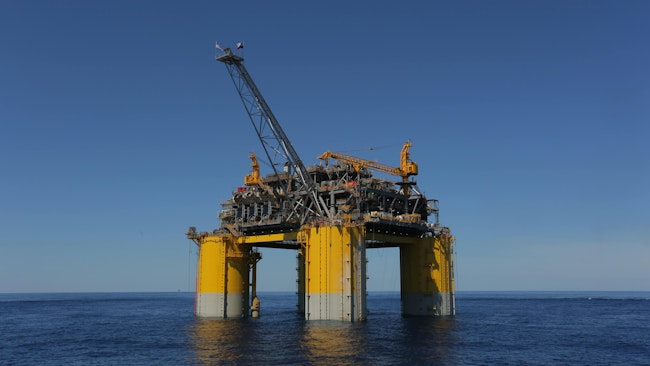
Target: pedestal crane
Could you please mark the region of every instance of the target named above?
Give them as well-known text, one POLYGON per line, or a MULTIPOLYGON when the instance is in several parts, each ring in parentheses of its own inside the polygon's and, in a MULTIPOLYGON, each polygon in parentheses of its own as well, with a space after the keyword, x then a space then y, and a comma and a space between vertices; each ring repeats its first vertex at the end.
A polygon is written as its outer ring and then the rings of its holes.
POLYGON ((371 169, 402 177, 402 184, 405 194, 409 193, 409 186, 411 183, 408 178, 418 174, 418 167, 416 163, 410 160, 410 155, 409 150, 412 145, 410 141, 407 141, 403 146, 400 157, 400 167, 395 167, 361 158, 331 151, 327 151, 318 157, 320 158, 318 159, 325 160, 327 165, 330 158, 332 158, 344 163, 352 165, 358 172, 361 169, 371 169))

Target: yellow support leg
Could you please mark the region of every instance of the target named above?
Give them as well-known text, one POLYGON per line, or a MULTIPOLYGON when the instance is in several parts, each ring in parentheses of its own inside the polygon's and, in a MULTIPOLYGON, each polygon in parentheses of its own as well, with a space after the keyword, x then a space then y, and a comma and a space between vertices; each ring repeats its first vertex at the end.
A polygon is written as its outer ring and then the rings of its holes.
POLYGON ((366 258, 365 254, 364 229, 360 226, 327 225, 316 227, 304 228, 305 241, 304 252, 304 304, 305 320, 326 320, 356 321, 365 320, 367 315, 366 300, 366 258))
POLYGON ((423 238, 408 244, 400 245, 401 296, 402 304, 402 311, 403 315, 422 316, 450 316, 455 314, 454 282, 453 275, 453 246, 454 238, 450 236, 438 236, 440 237, 423 238))
POLYGON ((201 238, 199 245, 199 256, 197 272, 196 315, 200 317, 232 318, 248 316, 249 274, 250 252, 249 247, 236 244, 230 235, 218 235, 201 238))

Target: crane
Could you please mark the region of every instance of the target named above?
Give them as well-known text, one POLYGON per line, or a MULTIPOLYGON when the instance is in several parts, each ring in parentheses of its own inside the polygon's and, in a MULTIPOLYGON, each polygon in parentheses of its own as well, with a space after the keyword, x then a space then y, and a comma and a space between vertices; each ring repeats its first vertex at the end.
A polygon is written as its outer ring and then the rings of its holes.
MULTIPOLYGON (((243 64, 244 58, 234 54, 230 48, 226 48, 222 54, 215 59, 225 64, 242 101, 252 124, 262 145, 266 155, 276 176, 279 176, 277 166, 286 166, 293 169, 302 187, 298 192, 307 192, 307 195, 295 195, 288 197, 292 203, 294 212, 298 215, 301 224, 305 223, 308 217, 314 215, 321 218, 329 217, 330 213, 327 206, 322 197, 319 196, 314 183, 302 161, 250 75, 243 64)), ((289 187, 284 187, 284 192, 289 192, 289 187)))
POLYGON ((244 184, 248 186, 253 186, 263 184, 263 179, 260 175, 260 167, 256 155, 250 152, 249 157, 251 160, 251 164, 252 170, 250 174, 245 175, 244 180, 244 184))
POLYGON ((410 160, 410 154, 409 150, 412 145, 411 141, 407 141, 402 148, 400 156, 400 167, 395 167, 361 158, 335 152, 327 151, 319 156, 319 159, 324 160, 327 164, 331 158, 347 164, 350 164, 358 171, 362 169, 371 169, 379 171, 401 177, 405 195, 409 193, 408 185, 410 184, 408 178, 418 174, 418 164, 410 160))
POLYGON ((260 168, 259 163, 255 154, 250 152, 249 157, 251 160, 251 166, 252 170, 250 174, 245 175, 244 180, 244 184, 247 186, 257 186, 266 190, 269 194, 274 195, 278 194, 269 186, 265 183, 263 178, 260 175, 260 168))

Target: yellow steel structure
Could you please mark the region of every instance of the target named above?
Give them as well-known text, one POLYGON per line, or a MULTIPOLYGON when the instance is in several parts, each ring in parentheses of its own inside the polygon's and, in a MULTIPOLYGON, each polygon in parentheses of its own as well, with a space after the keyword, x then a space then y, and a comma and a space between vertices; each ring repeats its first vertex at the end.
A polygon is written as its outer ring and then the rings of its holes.
POLYGON ((453 266, 453 237, 444 235, 439 237, 425 238, 400 246, 400 273, 402 312, 409 315, 428 315, 437 316, 453 314, 455 308, 453 266))
POLYGON ((251 174, 245 175, 244 180, 244 184, 248 186, 259 185, 264 181, 260 175, 260 167, 256 156, 253 152, 248 156, 251 160, 251 166, 252 170, 251 174))
POLYGON ((294 248, 298 253, 297 258, 298 308, 307 320, 336 320, 353 322, 366 319, 368 312, 366 304, 366 249, 377 247, 400 247, 400 267, 402 314, 416 316, 442 316, 455 314, 453 254, 454 237, 449 235, 419 238, 369 232, 364 225, 349 223, 340 224, 306 225, 296 232, 235 237, 231 234, 201 235, 189 235, 200 245, 197 278, 197 293, 196 314, 202 317, 235 318, 249 316, 250 265, 255 261, 253 247, 294 248))
POLYGON ((197 269, 196 313, 206 317, 218 317, 222 318, 235 317, 240 317, 248 312, 249 295, 249 266, 252 260, 251 248, 236 243, 233 235, 216 235, 201 238, 198 264, 197 269))
POLYGON ((304 297, 304 314, 306 320, 319 320, 324 319, 348 321, 356 321, 365 319, 367 315, 365 300, 366 288, 366 261, 364 237, 364 231, 363 226, 325 225, 308 227, 304 229, 305 241, 302 258, 304 269, 304 288, 299 290, 299 296, 304 297))

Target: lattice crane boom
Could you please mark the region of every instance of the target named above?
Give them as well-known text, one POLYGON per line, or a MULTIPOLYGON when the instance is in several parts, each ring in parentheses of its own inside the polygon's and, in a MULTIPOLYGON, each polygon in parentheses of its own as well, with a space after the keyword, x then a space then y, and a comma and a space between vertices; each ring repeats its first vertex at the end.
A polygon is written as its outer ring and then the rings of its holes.
MULTIPOLYGON (((216 57, 216 60, 224 63, 233 81, 246 110, 275 174, 278 175, 277 166, 286 164, 294 170, 303 188, 308 194, 308 198, 294 197, 294 210, 300 217, 300 222, 304 223, 307 217, 311 214, 321 217, 329 216, 329 211, 324 201, 318 194, 315 185, 302 161, 250 75, 243 64, 244 58, 232 53, 231 49, 226 48, 223 54, 216 57)), ((285 192, 288 192, 288 187, 285 187, 285 192)))

